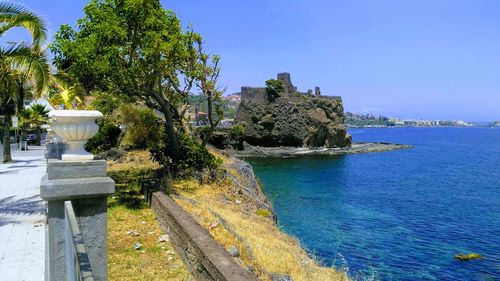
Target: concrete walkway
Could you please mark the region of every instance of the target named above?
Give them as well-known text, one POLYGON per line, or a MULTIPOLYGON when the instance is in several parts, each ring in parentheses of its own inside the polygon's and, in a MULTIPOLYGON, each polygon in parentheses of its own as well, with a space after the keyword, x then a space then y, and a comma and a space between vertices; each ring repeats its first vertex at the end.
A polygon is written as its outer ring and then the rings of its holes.
POLYGON ((10 164, 0 164, 0 280, 43 280, 45 271, 44 265, 45 255, 45 227, 46 223, 45 204, 39 197, 41 177, 46 173, 46 166, 42 147, 30 147, 31 151, 22 151, 12 150, 12 156, 15 162, 10 164))

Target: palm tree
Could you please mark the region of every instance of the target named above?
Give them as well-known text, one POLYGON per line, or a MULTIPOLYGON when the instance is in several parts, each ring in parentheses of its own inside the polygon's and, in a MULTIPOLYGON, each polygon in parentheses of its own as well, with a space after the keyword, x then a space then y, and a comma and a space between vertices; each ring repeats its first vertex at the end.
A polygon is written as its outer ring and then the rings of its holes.
POLYGON ((18 117, 19 115, 19 125, 21 128, 23 135, 25 135, 28 128, 32 128, 36 129, 37 136, 36 138, 35 145, 40 145, 41 141, 41 127, 46 124, 47 124, 48 120, 48 115, 49 111, 45 105, 37 104, 32 104, 30 108, 25 108, 19 112, 18 117))
POLYGON ((41 18, 27 9, 15 3, 2 1, 0 4, 0 38, 9 30, 15 27, 20 27, 26 29, 31 35, 32 43, 21 42, 0 47, 0 111, 4 114, 3 137, 4 146, 3 155, 3 162, 12 162, 10 148, 10 134, 11 118, 19 108, 18 104, 22 102, 25 83, 32 83, 35 95, 39 97, 48 86, 50 74, 50 68, 45 53, 41 48, 46 39, 46 27, 41 18))
POLYGON ((41 127, 46 124, 47 124, 48 120, 48 115, 49 111, 45 106, 45 105, 38 104, 34 104, 29 108, 30 112, 30 125, 36 129, 36 135, 37 133, 35 145, 41 145, 41 127))

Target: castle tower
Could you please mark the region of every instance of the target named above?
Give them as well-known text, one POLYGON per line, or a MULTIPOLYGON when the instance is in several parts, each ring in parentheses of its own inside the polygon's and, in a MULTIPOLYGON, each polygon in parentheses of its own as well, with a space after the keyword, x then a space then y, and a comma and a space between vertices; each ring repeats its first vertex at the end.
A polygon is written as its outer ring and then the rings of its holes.
POLYGON ((293 93, 297 91, 297 87, 294 87, 291 81, 291 78, 290 73, 286 73, 278 73, 277 76, 277 80, 279 80, 283 82, 285 90, 289 93, 293 93))
POLYGON ((320 87, 315 87, 315 96, 320 96, 321 94, 321 92, 320 87))

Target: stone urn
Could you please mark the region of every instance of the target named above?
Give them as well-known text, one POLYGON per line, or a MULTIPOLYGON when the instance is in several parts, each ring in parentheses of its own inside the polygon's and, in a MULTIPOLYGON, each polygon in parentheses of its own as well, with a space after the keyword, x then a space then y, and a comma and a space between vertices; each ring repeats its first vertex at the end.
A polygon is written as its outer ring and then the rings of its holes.
POLYGON ((49 113, 50 121, 50 127, 58 136, 66 141, 68 145, 68 149, 62 156, 62 161, 70 161, 93 160, 93 155, 86 151, 84 148, 85 143, 97 133, 99 128, 95 121, 97 119, 103 116, 101 112, 97 111, 79 110, 54 110, 49 113))

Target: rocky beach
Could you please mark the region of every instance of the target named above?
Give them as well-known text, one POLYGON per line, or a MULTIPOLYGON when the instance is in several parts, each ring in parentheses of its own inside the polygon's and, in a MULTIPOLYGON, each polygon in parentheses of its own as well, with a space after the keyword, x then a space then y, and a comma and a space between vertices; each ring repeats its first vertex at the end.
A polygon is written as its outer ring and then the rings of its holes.
POLYGON ((412 148, 414 146, 409 145, 378 142, 358 142, 353 144, 349 147, 340 147, 328 148, 322 147, 318 148, 298 147, 268 147, 252 146, 245 143, 243 150, 226 150, 227 153, 233 156, 242 158, 259 157, 273 157, 278 158, 322 155, 327 156, 362 153, 380 152, 412 148))

